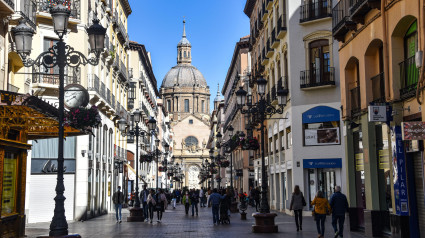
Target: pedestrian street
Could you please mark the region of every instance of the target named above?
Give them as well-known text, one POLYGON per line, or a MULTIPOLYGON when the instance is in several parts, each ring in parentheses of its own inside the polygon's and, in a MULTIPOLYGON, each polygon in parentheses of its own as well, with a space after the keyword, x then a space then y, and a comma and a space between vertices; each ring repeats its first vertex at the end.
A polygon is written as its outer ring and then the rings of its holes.
MULTIPOLYGON (((189 210, 189 214, 185 216, 184 206, 180 204, 174 211, 170 205, 163 215, 162 222, 157 224, 156 214, 155 214, 153 223, 143 222, 137 222, 131 223, 126 221, 129 214, 128 208, 123 208, 123 218, 121 224, 117 224, 114 212, 86 221, 69 222, 69 233, 74 234, 79 233, 83 238, 118 237, 126 238, 135 237, 165 237, 169 238, 178 237, 223 237, 230 238, 239 237, 243 238, 254 237, 305 237, 312 238, 317 237, 316 227, 312 217, 304 217, 302 231, 296 233, 296 228, 294 222, 294 217, 279 213, 275 221, 279 228, 279 233, 265 234, 255 234, 251 232, 251 225, 254 224, 254 219, 250 214, 255 211, 251 206, 248 210, 247 220, 241 221, 239 213, 232 213, 230 218, 231 220, 231 225, 213 225, 212 218, 211 208, 199 208, 199 216, 191 216, 191 210, 189 210)), ((49 223, 35 223, 26 225, 26 234, 28 238, 34 238, 38 236, 48 234, 49 230, 49 223)), ((325 237, 333 237, 334 233, 331 224, 331 215, 326 218, 326 230, 325 237)), ((345 225, 344 237, 353 238, 365 237, 360 233, 349 232, 347 219, 345 225)))

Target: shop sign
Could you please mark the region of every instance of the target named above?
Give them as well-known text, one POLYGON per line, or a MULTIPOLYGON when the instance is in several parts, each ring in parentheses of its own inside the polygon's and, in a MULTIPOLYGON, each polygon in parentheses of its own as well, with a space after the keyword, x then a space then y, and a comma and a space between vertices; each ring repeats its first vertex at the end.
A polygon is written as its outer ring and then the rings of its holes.
POLYGON ((389 110, 389 106, 388 106, 370 105, 372 106, 368 106, 368 110, 369 122, 386 122, 387 120, 387 110, 389 110))
POLYGON ((355 155, 356 167, 356 171, 364 171, 364 162, 363 153, 358 153, 356 154, 355 155))
POLYGON ((303 162, 303 168, 342 168, 342 159, 340 158, 336 158, 334 159, 304 159, 303 162))
POLYGON ((389 163, 389 151, 387 150, 380 150, 378 151, 379 159, 379 169, 385 169, 385 170, 390 168, 389 163))
POLYGON ((340 144, 340 138, 339 127, 335 127, 337 128, 319 129, 306 129, 304 132, 305 144, 306 146, 327 145, 336 145, 340 144))
POLYGON ((321 122, 336 121, 340 121, 340 114, 339 110, 326 106, 319 106, 312 108, 302 114, 302 122, 305 123, 316 123, 321 122))
POLYGON ((391 132, 392 150, 392 160, 394 184, 395 206, 397 215, 405 216, 409 216, 408 196, 407 181, 405 161, 404 148, 402 139, 401 126, 395 126, 391 132))
MULTIPOLYGON (((55 174, 58 172, 58 168, 57 159, 34 158, 33 158, 31 164, 31 174, 55 174)), ((76 163, 75 159, 64 159, 63 173, 68 174, 75 173, 76 169, 76 163)))
POLYGON ((402 132, 402 139, 405 140, 425 140, 425 122, 402 122, 403 131, 402 132))

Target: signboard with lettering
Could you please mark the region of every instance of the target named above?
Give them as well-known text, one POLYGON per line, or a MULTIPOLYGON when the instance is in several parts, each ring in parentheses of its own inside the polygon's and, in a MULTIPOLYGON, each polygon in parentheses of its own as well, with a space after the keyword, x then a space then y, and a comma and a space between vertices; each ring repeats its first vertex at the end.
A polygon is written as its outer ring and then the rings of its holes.
POLYGON ((303 168, 342 168, 342 159, 340 158, 335 158, 333 159, 304 159, 303 162, 303 168))
POLYGON ((419 121, 417 122, 402 122, 403 131, 402 132, 402 139, 405 140, 425 140, 425 122, 419 121))
POLYGON ((356 167, 356 171, 364 171, 364 162, 363 153, 356 153, 355 155, 356 167))
POLYGON ((387 120, 387 110, 388 106, 384 106, 372 105, 370 106, 368 106, 368 110, 369 122, 386 122, 387 120))
POLYGON ((304 141, 306 146, 327 145, 336 145, 340 144, 340 138, 339 127, 334 127, 336 128, 318 129, 305 129, 304 132, 304 136, 305 140, 304 141))
POLYGON ((395 202, 396 214, 402 216, 409 216, 408 196, 407 181, 405 159, 404 151, 404 147, 402 139, 401 126, 395 126, 391 132, 392 158, 394 185, 395 202))

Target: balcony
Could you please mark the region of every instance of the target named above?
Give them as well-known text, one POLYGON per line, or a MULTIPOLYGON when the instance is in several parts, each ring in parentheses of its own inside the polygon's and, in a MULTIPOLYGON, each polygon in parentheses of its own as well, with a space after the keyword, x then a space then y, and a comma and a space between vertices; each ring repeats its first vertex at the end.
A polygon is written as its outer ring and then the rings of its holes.
POLYGON ((115 54, 114 61, 112 67, 114 70, 118 71, 120 66, 120 59, 118 54, 116 52, 115 54))
POLYGON ((266 5, 266 9, 269 11, 271 11, 273 7, 273 0, 267 0, 265 1, 266 5))
POLYGON ((117 36, 120 41, 122 45, 124 45, 129 41, 129 37, 128 36, 127 31, 124 25, 119 17, 119 16, 117 12, 115 12, 113 22, 114 27, 117 32, 117 36))
POLYGON ((263 22, 267 19, 269 15, 269 11, 265 8, 265 2, 263 2, 262 6, 261 17, 262 15, 261 20, 263 22))
POLYGON ((415 56, 412 56, 399 64, 400 70, 401 89, 400 90, 400 99, 404 100, 408 98, 413 97, 416 95, 416 91, 419 75, 419 71, 415 63, 415 56))
POLYGON ((268 38, 267 43, 266 50, 267 48, 266 56, 267 58, 271 58, 274 54, 274 49, 273 49, 269 46, 271 46, 270 38, 269 40, 268 38))
POLYGON ((126 67, 124 63, 120 60, 120 66, 118 71, 118 75, 120 79, 124 82, 128 81, 128 72, 126 67))
POLYGON ((361 107, 360 92, 360 86, 358 86, 350 90, 351 106, 351 116, 354 117, 359 115, 361 111, 361 107))
MULTIPOLYGON (((55 2, 56 1, 46 0, 38 0, 37 3, 37 15, 47 18, 51 18, 50 13, 50 8, 54 6, 55 2)), ((80 11, 81 7, 80 0, 74 0, 72 1, 68 1, 67 0, 66 5, 71 12, 70 19, 69 23, 73 23, 72 19, 76 19, 80 20, 81 18, 81 13, 80 11)))
POLYGON ((350 19, 349 4, 349 0, 340 0, 332 10, 332 29, 333 37, 337 40, 344 43, 346 32, 347 34, 349 30, 355 30, 356 28, 356 24, 350 19))
POLYGON ((373 8, 380 8, 380 4, 381 0, 351 0, 350 7, 351 20, 357 23, 364 24, 364 18, 367 13, 373 8))
POLYGON ((12 14, 14 13, 15 5, 15 0, 0 0, 0 12, 2 12, 6 15, 12 14))
POLYGON ((303 23, 311 21, 325 18, 332 17, 332 1, 330 0, 321 0, 314 2, 312 1, 301 6, 300 13, 300 23, 303 23))
POLYGON ((385 101, 385 90, 384 73, 382 72, 377 75, 371 78, 372 86, 372 93, 373 97, 372 102, 375 103, 384 103, 385 101))
POLYGON ((319 88, 327 87, 331 87, 335 86, 335 68, 333 67, 328 67, 325 69, 315 69, 303 71, 301 71, 300 76, 300 88, 303 89, 311 89, 321 87, 319 88))
POLYGON ((277 40, 276 37, 276 29, 275 27, 272 31, 271 36, 271 48, 275 49, 278 48, 278 47, 280 43, 281 42, 277 40))
POLYGON ((280 16, 277 23, 277 38, 279 39, 283 39, 287 31, 286 18, 286 14, 284 14, 280 16))
POLYGON ((261 65, 263 65, 263 66, 267 64, 269 61, 269 60, 266 56, 266 52, 265 50, 267 49, 263 48, 262 53, 261 65))
MULTIPOLYGON (((50 69, 46 72, 43 68, 33 67, 32 72, 32 87, 35 89, 43 89, 42 91, 44 95, 51 95, 56 94, 59 87, 59 74, 58 69, 50 69)), ((65 86, 69 84, 81 84, 81 72, 76 68, 65 68, 64 84, 65 86)))
POLYGON ((116 104, 115 96, 116 95, 112 94, 112 99, 111 104, 112 108, 115 108, 115 102, 116 104))

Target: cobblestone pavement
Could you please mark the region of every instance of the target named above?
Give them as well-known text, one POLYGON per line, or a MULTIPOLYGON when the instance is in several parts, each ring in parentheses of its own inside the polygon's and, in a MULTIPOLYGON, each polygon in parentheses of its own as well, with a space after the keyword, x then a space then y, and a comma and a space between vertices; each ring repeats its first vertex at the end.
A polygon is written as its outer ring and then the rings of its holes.
MULTIPOLYGON (((294 222, 294 218, 285 214, 279 213, 276 219, 276 223, 279 227, 279 233, 271 234, 255 234, 251 232, 251 227, 254 223, 254 219, 250 214, 255 211, 251 208, 248 211, 247 220, 244 221, 240 220, 240 214, 236 213, 231 213, 231 224, 214 226, 212 220, 211 208, 199 208, 199 216, 192 217, 190 211, 188 216, 184 214, 184 206, 178 205, 175 210, 169 207, 165 212, 161 223, 157 223, 155 217, 153 224, 145 222, 140 222, 130 223, 126 221, 129 214, 128 209, 123 209, 123 223, 117 224, 115 218, 115 212, 83 222, 69 222, 69 234, 80 234, 83 238, 118 237, 147 237, 151 238, 158 237, 165 237, 169 238, 180 237, 194 237, 198 238, 209 237, 223 237, 230 238, 234 235, 245 238, 252 237, 306 237, 313 238, 317 237, 315 222, 313 221, 312 217, 304 217, 303 222, 303 231, 297 232, 294 222)), ((49 223, 36 223, 34 224, 27 224, 26 231, 27 237, 35 237, 48 234, 49 223)), ((326 221, 326 232, 325 237, 334 237, 330 216, 326 221)), ((365 237, 360 233, 348 232, 347 219, 344 237, 353 238, 365 237)))

